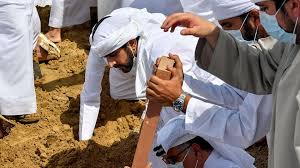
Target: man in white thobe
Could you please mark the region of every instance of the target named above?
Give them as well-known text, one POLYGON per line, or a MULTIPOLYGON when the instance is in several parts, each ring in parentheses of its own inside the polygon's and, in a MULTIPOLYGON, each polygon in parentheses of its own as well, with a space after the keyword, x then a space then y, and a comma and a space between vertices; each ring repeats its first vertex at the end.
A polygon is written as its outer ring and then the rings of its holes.
POLYGON ((33 33, 31 28, 33 15, 34 1, 21 1, 15 0, 11 1, 4 0, 0 0, 0 51, 1 55, 0 64, 1 64, 0 73, 0 113, 6 116, 17 116, 36 113, 36 100, 34 87, 33 70, 32 58, 33 40, 33 33))
POLYGON ((154 150, 158 156, 161 156, 165 163, 169 165, 168 167, 173 167, 196 168, 200 167, 207 168, 250 168, 254 167, 254 158, 242 149, 225 144, 214 141, 208 138, 200 137, 186 130, 185 125, 185 115, 181 115, 170 120, 163 128, 158 131, 157 141, 160 146, 154 148, 154 150))
MULTIPOLYGON (((185 87, 188 93, 193 93, 189 96, 190 99, 185 108, 186 120, 186 129, 200 136, 207 136, 218 141, 227 143, 239 147, 246 148, 263 138, 269 130, 271 118, 272 99, 271 95, 261 96, 241 91, 232 87, 224 87, 216 85, 209 85, 202 80, 199 80, 188 75, 185 75, 183 86, 185 87), (230 94, 226 94, 227 89, 231 90, 230 94), (205 97, 206 101, 200 98, 205 97), (235 101, 241 99, 243 101, 235 101)), ((253 16, 245 17, 250 12, 259 8, 249 0, 244 0, 234 4, 234 1, 224 1, 218 1, 218 6, 212 6, 213 11, 224 11, 222 12, 215 12, 215 18, 219 20, 220 25, 224 26, 228 30, 236 29, 239 31, 243 32, 243 25, 253 24, 253 16), (232 27, 227 26, 232 24, 232 27)), ((160 87, 161 92, 156 91, 157 95, 165 94, 159 85, 160 83, 156 82, 157 87, 160 87)), ((256 31, 256 25, 252 28, 248 29, 247 33, 256 31)), ((247 34, 248 38, 253 39, 255 38, 255 34, 247 34)), ((260 33, 263 31, 258 31, 258 37, 265 37, 264 33, 260 33)), ((170 86, 171 90, 177 90, 171 86, 170 86)), ((153 88, 149 85, 151 89, 155 90, 157 89, 153 88)), ((177 98, 175 96, 174 102, 177 98)))
MULTIPOLYGON (((81 106, 80 139, 86 140, 91 138, 98 114, 100 105, 101 82, 104 72, 105 66, 109 65, 111 69, 109 74, 110 86, 110 94, 113 99, 127 99, 132 100, 141 99, 145 99, 146 82, 152 73, 156 58, 163 56, 167 56, 170 52, 178 52, 187 57, 181 59, 185 65, 184 71, 194 76, 196 62, 192 58, 187 56, 194 53, 195 42, 194 38, 180 38, 179 32, 176 34, 166 34, 160 31, 159 25, 165 17, 163 14, 150 14, 145 9, 121 8, 110 14, 104 21, 94 28, 94 30, 90 37, 91 49, 88 60, 84 88, 81 94, 81 106), (119 50, 123 49, 130 54, 130 59, 125 59, 125 64, 120 60, 116 60, 120 54, 119 50), (131 40, 137 39, 135 44, 131 44, 131 40), (131 66, 126 66, 129 61, 131 66)), ((203 75, 205 79, 211 76, 206 76, 203 75)), ((167 116, 166 121, 169 119, 167 116)), ((205 75, 207 74, 203 71, 205 75)))

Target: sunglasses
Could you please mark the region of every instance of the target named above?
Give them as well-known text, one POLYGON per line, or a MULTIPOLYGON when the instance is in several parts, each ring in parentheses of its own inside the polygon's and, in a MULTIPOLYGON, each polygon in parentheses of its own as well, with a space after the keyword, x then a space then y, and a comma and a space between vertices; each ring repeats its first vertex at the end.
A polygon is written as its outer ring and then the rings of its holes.
POLYGON ((181 151, 175 156, 169 157, 165 157, 161 159, 167 164, 171 164, 174 165, 178 162, 181 162, 179 161, 178 161, 178 157, 184 153, 185 151, 191 147, 191 144, 189 145, 181 151))

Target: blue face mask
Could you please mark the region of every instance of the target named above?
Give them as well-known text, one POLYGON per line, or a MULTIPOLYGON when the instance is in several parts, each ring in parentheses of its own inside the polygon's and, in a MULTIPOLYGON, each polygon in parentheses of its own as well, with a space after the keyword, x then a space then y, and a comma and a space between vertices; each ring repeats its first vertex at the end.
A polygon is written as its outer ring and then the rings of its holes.
POLYGON ((255 37, 253 39, 253 41, 249 41, 245 40, 244 39, 242 35, 241 30, 245 23, 249 15, 249 13, 248 13, 243 22, 240 28, 241 29, 235 30, 225 30, 226 32, 230 34, 236 39, 240 42, 243 42, 249 44, 253 43, 255 41, 254 39, 256 39, 257 31, 256 29, 255 37))
POLYGON ((296 35, 294 34, 285 32, 278 24, 277 20, 275 16, 276 15, 269 15, 262 11, 260 11, 260 21, 263 26, 269 35, 273 37, 282 42, 291 43, 295 43, 296 37, 296 35))

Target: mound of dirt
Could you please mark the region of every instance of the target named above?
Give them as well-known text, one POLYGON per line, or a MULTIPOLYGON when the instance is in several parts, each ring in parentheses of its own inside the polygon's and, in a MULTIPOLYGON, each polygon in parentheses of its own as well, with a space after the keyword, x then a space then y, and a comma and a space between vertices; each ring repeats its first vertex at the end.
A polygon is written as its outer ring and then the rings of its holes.
MULTIPOLYGON (((36 87, 38 110, 37 114, 41 119, 38 123, 29 125, 24 125, 17 123, 8 136, 0 140, 0 167, 28 167, 32 168, 39 167, 65 167, 80 168, 87 167, 110 168, 122 168, 127 165, 131 165, 138 137, 138 134, 141 124, 140 116, 145 107, 143 101, 117 101, 110 98, 107 72, 102 83, 103 89, 101 96, 101 110, 93 137, 90 141, 82 142, 78 142, 78 136, 80 92, 83 87, 85 66, 89 48, 88 38, 90 31, 89 23, 69 28, 63 29, 63 41, 57 45, 61 48, 61 59, 40 64, 43 77, 40 85, 36 87)), ((266 144, 255 146, 250 150, 257 158, 259 162, 257 162, 258 167, 266 167, 267 153, 266 144)), ((47 25, 49 14, 49 8, 44 8, 39 10, 42 22, 43 32, 47 32, 47 25)))

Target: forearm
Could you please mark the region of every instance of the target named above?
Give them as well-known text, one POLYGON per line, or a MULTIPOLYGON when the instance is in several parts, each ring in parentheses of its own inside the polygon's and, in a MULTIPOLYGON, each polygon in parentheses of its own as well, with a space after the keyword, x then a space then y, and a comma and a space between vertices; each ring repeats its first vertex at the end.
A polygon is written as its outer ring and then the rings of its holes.
POLYGON ((217 140, 223 142, 231 144, 240 147, 245 148, 254 143, 257 127, 257 108, 262 98, 258 98, 256 102, 252 102, 251 106, 247 102, 238 110, 231 110, 212 104, 199 100, 192 98, 190 98, 187 103, 188 105, 185 110, 186 118, 186 129, 200 136, 206 136, 217 140))
POLYGON ((201 77, 201 75, 203 71, 202 69, 199 77, 199 75, 195 78, 189 75, 185 74, 184 80, 183 87, 182 87, 185 92, 198 99, 200 99, 215 104, 233 109, 237 109, 240 104, 241 104, 248 93, 237 89, 232 87, 231 86, 224 83, 219 80, 216 83, 216 77, 211 77, 207 78, 204 73, 201 77))
POLYGON ((212 49, 215 49, 216 46, 218 41, 220 30, 220 28, 215 25, 213 26, 212 27, 213 31, 212 32, 210 35, 206 36, 206 39, 212 49))

